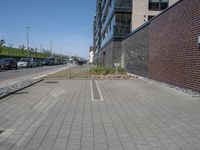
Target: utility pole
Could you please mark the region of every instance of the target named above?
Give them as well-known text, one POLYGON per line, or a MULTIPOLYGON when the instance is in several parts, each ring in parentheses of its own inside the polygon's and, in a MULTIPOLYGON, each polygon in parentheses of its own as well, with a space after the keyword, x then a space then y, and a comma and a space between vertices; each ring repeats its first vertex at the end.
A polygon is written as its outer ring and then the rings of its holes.
POLYGON ((63 63, 63 59, 62 52, 62 45, 61 47, 61 63, 63 63))
POLYGON ((68 62, 69 66, 68 64, 68 78, 70 78, 70 69, 71 65, 70 61, 71 55, 71 51, 70 54, 68 62))
POLYGON ((51 39, 50 42, 50 51, 52 51, 53 47, 53 39, 51 39))
POLYGON ((40 52, 42 52, 42 45, 40 45, 40 52))
POLYGON ((28 26, 26 27, 27 31, 27 47, 29 51, 29 32, 30 26, 28 26))
POLYGON ((27 47, 30 54, 29 54, 31 58, 31 53, 29 49, 30 49, 29 44, 30 40, 29 42, 29 32, 30 26, 28 26, 26 27, 27 31, 27 47))

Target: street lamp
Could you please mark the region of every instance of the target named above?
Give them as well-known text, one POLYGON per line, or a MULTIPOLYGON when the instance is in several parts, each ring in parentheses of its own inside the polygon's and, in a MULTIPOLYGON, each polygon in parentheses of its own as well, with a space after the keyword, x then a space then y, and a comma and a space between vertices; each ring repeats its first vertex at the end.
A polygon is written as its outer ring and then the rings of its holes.
POLYGON ((50 42, 50 51, 52 51, 53 47, 53 39, 51 39, 50 42))
POLYGON ((30 26, 28 26, 26 27, 27 31, 27 47, 29 51, 29 32, 30 26))
POLYGON ((29 33, 28 32, 31 27, 27 26, 26 28, 27 40, 27 46, 28 50, 30 54, 29 54, 31 58, 31 52, 29 50, 30 49, 29 44, 29 33))
POLYGON ((61 63, 63 63, 63 59, 62 52, 62 45, 61 47, 61 63))

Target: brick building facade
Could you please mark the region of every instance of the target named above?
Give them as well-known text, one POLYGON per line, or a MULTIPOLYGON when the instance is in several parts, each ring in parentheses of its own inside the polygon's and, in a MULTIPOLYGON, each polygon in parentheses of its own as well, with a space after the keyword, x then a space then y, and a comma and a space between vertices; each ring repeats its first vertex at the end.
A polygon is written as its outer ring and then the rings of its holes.
POLYGON ((180 0, 180 1, 151 20, 143 27, 141 27, 135 31, 122 41, 122 64, 125 69, 129 72, 163 82, 184 88, 194 89, 192 90, 200 91, 200 48, 198 42, 198 36, 200 36, 200 0, 180 0))
POLYGON ((155 80, 161 81, 181 87, 188 88, 200 91, 200 49, 198 43, 198 37, 200 34, 200 0, 181 0, 181 1, 151 21, 149 28, 149 62, 148 66, 149 70, 149 77, 155 80))

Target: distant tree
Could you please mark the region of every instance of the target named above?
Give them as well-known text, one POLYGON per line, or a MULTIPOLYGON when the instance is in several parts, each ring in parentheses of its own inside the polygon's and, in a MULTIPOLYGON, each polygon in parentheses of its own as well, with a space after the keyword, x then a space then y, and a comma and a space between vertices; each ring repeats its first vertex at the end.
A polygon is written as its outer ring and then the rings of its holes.
POLYGON ((5 42, 6 43, 4 39, 3 39, 1 40, 0 41, 0 46, 4 46, 5 42))
POLYGON ((31 48, 30 51, 30 57, 32 57, 32 55, 34 52, 34 48, 31 48))
POLYGON ((12 48, 14 44, 8 44, 8 47, 12 48))
POLYGON ((42 53, 46 54, 47 52, 43 47, 41 50, 42 53))
POLYGON ((50 50, 46 50, 46 53, 49 57, 52 56, 52 51, 50 50))
POLYGON ((4 39, 0 40, 0 53, 2 53, 3 47, 5 43, 6 43, 4 39))
POLYGON ((21 53, 23 58, 24 55, 25 47, 22 43, 22 45, 19 45, 19 49, 20 48, 22 53, 21 53))
POLYGON ((34 48, 34 50, 36 58, 37 58, 37 53, 39 49, 38 48, 34 48))

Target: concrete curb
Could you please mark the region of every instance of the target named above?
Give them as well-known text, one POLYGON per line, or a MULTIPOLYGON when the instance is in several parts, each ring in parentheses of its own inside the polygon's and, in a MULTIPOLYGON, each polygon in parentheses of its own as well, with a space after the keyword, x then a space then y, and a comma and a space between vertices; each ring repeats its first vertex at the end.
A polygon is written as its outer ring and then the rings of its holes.
POLYGON ((39 79, 35 80, 28 84, 19 88, 19 89, 14 90, 10 92, 8 92, 4 94, 0 95, 0 100, 4 98, 9 96, 10 95, 22 90, 34 85, 44 80, 45 79, 39 79))
POLYGON ((67 69, 69 67, 64 67, 62 68, 57 70, 52 72, 52 71, 48 73, 46 73, 42 75, 30 78, 31 79, 26 79, 13 84, 4 86, 5 87, 0 87, 0 90, 3 89, 3 90, 6 89, 5 92, 2 93, 0 92, 0 100, 6 97, 19 91, 29 87, 40 82, 44 80, 43 78, 48 75, 51 74, 53 74, 60 71, 67 69))

